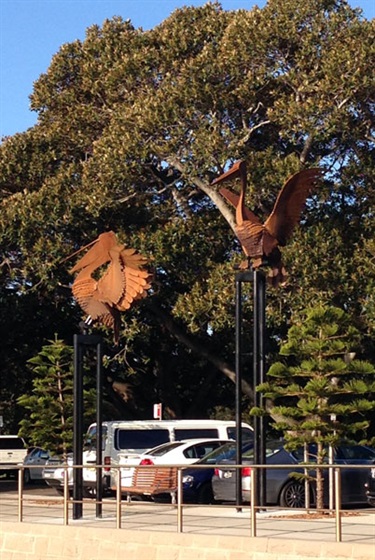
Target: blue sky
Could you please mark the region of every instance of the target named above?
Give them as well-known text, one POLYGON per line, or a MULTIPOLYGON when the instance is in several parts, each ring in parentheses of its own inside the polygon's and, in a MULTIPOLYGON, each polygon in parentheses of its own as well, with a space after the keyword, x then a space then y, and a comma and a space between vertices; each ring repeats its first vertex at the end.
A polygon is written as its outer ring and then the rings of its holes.
MULTIPOLYGON (((34 81, 48 69, 52 57, 59 49, 61 45, 79 39, 84 39, 86 29, 93 24, 101 25, 105 19, 118 15, 125 19, 130 19, 135 27, 141 27, 145 30, 152 28, 164 20, 176 9, 185 6, 200 6, 206 4, 208 0, 0 0, 0 137, 21 132, 34 125, 36 121, 36 114, 29 110, 29 96, 32 91, 34 81)), ((260 7, 264 6, 266 0, 223 0, 220 2, 224 10, 250 9, 256 4, 260 7)), ((367 19, 375 18, 375 0, 350 0, 351 6, 362 8, 367 19)))

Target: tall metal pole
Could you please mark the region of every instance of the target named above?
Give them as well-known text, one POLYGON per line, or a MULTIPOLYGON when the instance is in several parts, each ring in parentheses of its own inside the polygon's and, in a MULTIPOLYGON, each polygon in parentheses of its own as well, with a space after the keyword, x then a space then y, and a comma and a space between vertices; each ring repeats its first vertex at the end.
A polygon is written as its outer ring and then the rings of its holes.
MULTIPOLYGON (((260 355, 259 370, 259 379, 260 385, 266 381, 266 372, 265 365, 266 355, 265 351, 266 343, 266 319, 265 315, 266 297, 266 276, 262 273, 260 285, 259 298, 260 309, 259 312, 259 330, 260 334, 259 339, 259 351, 260 355)), ((259 428, 260 430, 260 448, 261 464, 266 465, 266 417, 261 415, 259 428)), ((260 482, 260 505, 265 507, 267 502, 266 495, 266 470, 262 469, 263 476, 260 482)), ((259 401, 261 408, 264 408, 265 400, 262 392, 260 392, 259 401)))
MULTIPOLYGON (((253 269, 253 374, 254 396, 254 405, 257 407, 263 407, 263 395, 255 388, 265 381, 265 293, 266 279, 264 273, 257 269, 253 269)), ((255 464, 265 465, 265 438, 264 417, 254 416, 254 458, 255 464)), ((261 506, 265 506, 266 502, 266 473, 264 469, 260 469, 258 479, 259 483, 257 486, 257 503, 261 506)))
MULTIPOLYGON (((263 406, 263 398, 261 393, 255 390, 258 384, 265 382, 265 303, 266 281, 264 273, 256 268, 250 271, 236 273, 236 317, 235 326, 236 330, 235 353, 236 385, 236 398, 235 402, 236 412, 236 461, 238 465, 242 465, 242 416, 241 412, 242 382, 242 372, 243 368, 242 359, 243 355, 242 340, 242 282, 253 282, 253 372, 254 406, 259 407, 263 406)), ((265 438, 264 417, 253 416, 254 440, 254 463, 260 465, 265 465, 265 438)), ((264 469, 260 469, 256 491, 256 502, 263 507, 266 503, 266 473, 264 469)), ((242 482, 240 469, 236 470, 236 505, 240 506, 242 502, 242 482)))
MULTIPOLYGON (((82 518, 83 504, 82 505, 83 493, 83 383, 83 359, 85 346, 96 346, 97 350, 97 370, 96 374, 97 402, 97 433, 96 464, 101 466, 102 456, 102 391, 101 387, 102 371, 102 340, 100 336, 84 334, 82 335, 74 335, 74 403, 73 420, 74 424, 73 437, 73 463, 75 467, 73 470, 73 519, 78 519, 82 518)), ((102 482, 101 469, 98 469, 96 480, 97 501, 101 501, 102 493, 102 482)), ((97 515, 101 516, 101 503, 97 509, 97 515)))
POLYGON ((73 436, 73 464, 79 467, 73 469, 73 519, 78 519, 82 518, 83 478, 82 466, 83 460, 83 349, 80 343, 81 335, 74 335, 74 385, 73 394, 74 398, 73 411, 73 421, 74 425, 73 436))
MULTIPOLYGON (((235 286, 236 284, 235 329, 235 374, 236 378, 235 393, 235 410, 236 432, 236 463, 240 465, 242 462, 242 419, 241 402, 242 392, 241 388, 242 382, 242 274, 238 273, 236 276, 235 286)), ((236 505, 238 506, 242 505, 242 481, 240 469, 236 469, 236 505)))
POLYGON ((96 409, 96 428, 97 432, 96 447, 96 466, 97 464, 96 473, 96 517, 102 517, 102 503, 103 489, 102 470, 101 466, 102 462, 102 358, 103 352, 101 339, 97 340, 96 353, 96 409))

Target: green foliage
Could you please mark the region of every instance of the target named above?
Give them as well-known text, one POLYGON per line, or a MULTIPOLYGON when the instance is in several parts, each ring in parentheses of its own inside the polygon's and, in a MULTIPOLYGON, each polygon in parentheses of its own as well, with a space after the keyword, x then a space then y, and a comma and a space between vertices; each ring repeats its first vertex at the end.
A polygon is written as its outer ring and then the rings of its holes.
MULTIPOLYGON (((0 242, 2 249, 0 273, 0 358, 1 405, 9 412, 5 418, 7 427, 16 429, 22 414, 16 398, 33 392, 33 380, 25 365, 55 332, 70 344, 83 315, 71 297, 68 255, 109 229, 115 231, 121 241, 148 256, 155 278, 151 294, 123 316, 120 348, 112 348, 111 333, 105 328, 96 329, 105 335, 110 376, 131 387, 133 397, 125 400, 109 392, 108 417, 150 418, 154 402, 162 402, 170 417, 203 417, 234 406, 234 268, 243 257, 232 230, 234 215, 210 182, 236 159, 245 158, 249 168, 249 191, 246 203, 261 219, 268 215, 287 176, 305 166, 320 165, 326 172, 324 181, 310 198, 300 226, 282 254, 290 277, 286 288, 267 291, 268 361, 272 363, 281 339, 286 336, 292 316, 319 302, 345 309, 362 342, 362 358, 374 362, 375 284, 373 221, 375 195, 374 182, 373 105, 375 45, 374 26, 343 0, 270 0, 263 9, 224 11, 218 2, 177 10, 158 27, 144 32, 118 17, 87 29, 85 40, 62 45, 45 73, 35 82, 30 104, 38 116, 38 124, 26 132, 3 140, 0 146, 0 242)), ((244 345, 251 354, 251 293, 244 290, 244 345)), ((244 381, 244 410, 251 406, 252 384, 244 381)), ((332 360, 339 358, 341 343, 331 343, 332 360)), ((333 361, 326 370, 343 376, 333 361)))
MULTIPOLYGON (((65 455, 72 450, 73 434, 73 349, 55 336, 55 339, 44 346, 38 355, 28 360, 33 374, 33 386, 32 393, 22 395, 18 398, 18 402, 27 412, 20 424, 19 435, 23 436, 29 445, 40 446, 55 453, 65 455)), ((84 390, 85 414, 92 417, 94 409, 93 405, 95 396, 92 390, 84 390)))
MULTIPOLYGON (((305 314, 295 318, 288 332, 287 341, 280 347, 280 355, 288 357, 288 362, 275 362, 269 369, 267 382, 259 386, 258 390, 263 392, 265 396, 275 402, 270 412, 299 420, 292 426, 301 442, 313 441, 317 437, 322 441, 334 432, 337 441, 353 436, 359 430, 364 431, 369 425, 369 421, 364 421, 364 415, 375 408, 373 397, 375 390, 375 366, 369 362, 356 359, 354 350, 359 350, 359 332, 350 323, 350 317, 341 309, 330 306, 317 306, 308 310, 305 314)), ((278 422, 273 425, 278 430, 278 422)), ((283 420, 282 429, 286 426, 283 420)))
MULTIPOLYGON (((318 463, 324 461, 324 447, 344 441, 351 441, 359 435, 365 438, 370 422, 366 419, 371 417, 375 408, 375 365, 356 359, 354 350, 359 350, 359 332, 350 323, 350 317, 341 309, 331 306, 318 306, 308 309, 305 314, 295 318, 288 332, 287 341, 280 347, 280 355, 287 358, 287 362, 276 362, 269 369, 267 382, 258 386, 257 390, 270 400, 267 405, 267 412, 277 420, 273 422, 273 428, 284 433, 288 447, 293 449, 312 443, 318 444, 318 463)), ((317 484, 319 503, 322 504, 322 487, 319 475, 317 484)), ((250 413, 259 414, 259 410, 254 408, 250 413)))

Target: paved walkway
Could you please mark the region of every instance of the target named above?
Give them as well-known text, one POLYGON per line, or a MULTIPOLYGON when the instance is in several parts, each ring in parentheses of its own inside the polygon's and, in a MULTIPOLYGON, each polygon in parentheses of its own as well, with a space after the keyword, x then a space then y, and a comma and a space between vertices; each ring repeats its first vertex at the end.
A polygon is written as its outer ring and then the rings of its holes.
MULTIPOLYGON (((259 511, 256 516, 255 536, 271 538, 332 542, 339 541, 335 517, 317 517, 313 512, 309 517, 293 510, 273 510, 259 511)), ((232 536, 252 536, 250 508, 243 507, 239 512, 235 506, 211 506, 183 506, 180 528, 183 533, 209 535, 232 536)), ((139 531, 161 531, 178 532, 178 509, 170 504, 139 502, 123 503, 121 514, 121 528, 139 531)), ((341 517, 341 542, 374 544, 374 560, 375 560, 375 510, 365 510, 348 511, 341 517)), ((23 521, 29 523, 64 524, 62 499, 53 499, 34 495, 23 503, 23 521)), ((83 526, 113 529, 117 527, 116 512, 116 501, 107 499, 102 506, 102 516, 97 518, 95 504, 90 500, 83 503, 83 514, 81 519, 72 519, 72 506, 70 502, 68 522, 69 526, 83 526)), ((0 521, 18 521, 18 504, 16 500, 0 500, 0 521)))

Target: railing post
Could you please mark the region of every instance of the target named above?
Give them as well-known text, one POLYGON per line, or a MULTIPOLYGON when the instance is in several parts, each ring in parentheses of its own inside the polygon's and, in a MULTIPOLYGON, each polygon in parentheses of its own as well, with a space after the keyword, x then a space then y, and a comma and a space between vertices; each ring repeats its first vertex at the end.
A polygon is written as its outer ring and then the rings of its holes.
POLYGON ((68 466, 66 462, 64 465, 64 480, 63 478, 64 486, 63 503, 63 507, 64 525, 68 525, 68 512, 69 494, 68 473, 68 466))
POLYGON ((119 529, 121 528, 121 468, 117 466, 117 475, 116 496, 116 528, 119 529))
POLYGON ((250 480, 250 511, 251 533, 251 537, 256 537, 256 511, 257 487, 256 483, 257 479, 257 468, 252 467, 251 475, 250 480))
POLYGON ((23 467, 18 468, 18 521, 21 522, 23 521, 23 486, 24 476, 23 467))
POLYGON ((336 542, 341 542, 342 538, 341 510, 341 476, 340 469, 336 467, 334 471, 335 487, 335 516, 336 538, 336 542))
POLYGON ((177 521, 178 525, 177 529, 178 533, 182 533, 183 531, 183 496, 182 473, 182 468, 178 467, 177 474, 177 521))

